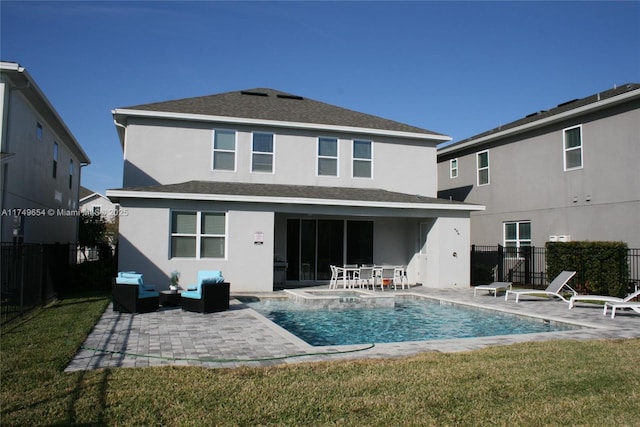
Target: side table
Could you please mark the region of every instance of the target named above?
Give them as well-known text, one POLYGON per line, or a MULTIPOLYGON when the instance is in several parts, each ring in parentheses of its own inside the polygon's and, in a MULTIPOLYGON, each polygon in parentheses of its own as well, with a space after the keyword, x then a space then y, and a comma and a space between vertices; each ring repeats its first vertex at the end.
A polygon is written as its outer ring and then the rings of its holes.
POLYGON ((167 306, 175 307, 181 305, 181 291, 179 290, 177 291, 165 290, 160 292, 159 299, 160 305, 167 306))

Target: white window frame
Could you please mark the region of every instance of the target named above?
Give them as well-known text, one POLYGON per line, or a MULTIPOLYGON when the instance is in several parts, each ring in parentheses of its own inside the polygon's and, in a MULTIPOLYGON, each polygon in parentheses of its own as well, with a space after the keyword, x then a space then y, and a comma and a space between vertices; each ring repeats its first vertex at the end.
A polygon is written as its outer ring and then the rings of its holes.
POLYGON ((252 132, 251 151, 251 164, 250 168, 252 173, 257 173, 268 174, 266 173, 275 174, 275 150, 276 138, 274 133, 266 132, 252 132), (254 144, 254 137, 256 134, 261 135, 270 135, 272 144, 272 152, 255 151, 254 144), (254 170, 254 155, 271 155, 271 171, 259 170, 254 170))
POLYGON ((352 142, 352 177, 359 179, 373 179, 373 150, 374 146, 373 141, 365 139, 354 139, 352 142), (370 158, 355 157, 355 148, 356 142, 361 143, 368 143, 370 147, 370 158), (370 176, 355 176, 355 168, 356 162, 365 163, 370 163, 370 176))
POLYGON ((563 129, 563 161, 564 171, 569 171, 582 169, 584 164, 583 137, 582 124, 570 127, 563 129), (567 144, 566 138, 567 132, 575 129, 579 129, 580 135, 580 145, 576 147, 567 148, 566 144, 567 144), (580 150, 580 165, 573 167, 567 167, 567 156, 568 152, 573 151, 577 151, 580 150))
POLYGON ((339 177, 340 164, 339 159, 339 153, 340 149, 339 138, 334 137, 321 136, 317 138, 316 154, 317 152, 316 171, 316 175, 320 177, 339 177), (325 139, 335 140, 336 144, 336 155, 332 156, 320 155, 320 140, 325 139), (326 159, 335 160, 336 164, 336 171, 335 175, 330 175, 320 174, 320 159, 326 159))
POLYGON ((212 145, 211 170, 217 172, 236 172, 237 168, 237 162, 238 132, 233 129, 214 129, 213 132, 212 145), (216 136, 218 132, 232 132, 234 135, 234 150, 216 148, 215 145, 216 136), (233 153, 234 157, 234 164, 233 169, 215 169, 215 158, 216 152, 225 153, 233 153))
MULTIPOLYGON (((524 246, 530 247, 532 242, 531 233, 531 220, 521 220, 519 221, 505 221, 503 224, 503 243, 505 251, 508 251, 512 248, 516 248, 516 258, 521 258, 520 253, 520 248, 524 246), (524 239, 520 237, 520 224, 529 224, 530 234, 529 239, 524 239), (515 223, 516 235, 515 239, 507 239, 507 225, 515 223), (507 246, 512 243, 516 245, 507 246)), ((508 257, 513 258, 514 257, 507 254, 508 257)))
POLYGON ((220 211, 200 211, 178 210, 170 210, 169 233, 169 244, 168 251, 169 259, 208 259, 226 260, 228 251, 228 212, 220 211), (202 214, 223 214, 225 218, 225 234, 204 234, 201 232, 202 228, 202 214), (196 214, 196 229, 195 233, 172 233, 173 217, 173 213, 196 214), (195 244, 196 246, 195 257, 187 257, 173 256, 172 250, 172 246, 173 237, 195 237, 195 244), (221 257, 201 257, 201 248, 202 238, 208 238, 211 237, 224 238, 224 255, 221 257))
POLYGON ((490 183, 490 161, 489 150, 484 150, 477 153, 476 152, 477 172, 477 186, 482 186, 491 184, 490 183), (480 168, 480 156, 486 153, 487 161, 487 166, 485 167, 480 168), (486 170, 487 172, 487 182, 485 183, 480 183, 480 172, 486 170))
POLYGON ((455 158, 450 160, 450 177, 451 179, 459 177, 458 176, 458 167, 459 163, 458 158, 455 158))
POLYGON ((95 216, 101 216, 102 206, 100 205, 92 205, 91 214, 95 216))

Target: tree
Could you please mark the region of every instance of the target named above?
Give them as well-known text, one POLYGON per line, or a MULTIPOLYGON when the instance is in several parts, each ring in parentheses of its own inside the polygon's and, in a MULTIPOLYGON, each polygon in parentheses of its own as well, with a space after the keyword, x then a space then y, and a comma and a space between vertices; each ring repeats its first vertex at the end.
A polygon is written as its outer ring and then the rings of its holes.
POLYGON ((107 224, 105 220, 102 216, 86 212, 81 212, 79 219, 79 245, 85 260, 88 260, 86 249, 96 247, 102 244, 108 243, 107 230, 107 224))

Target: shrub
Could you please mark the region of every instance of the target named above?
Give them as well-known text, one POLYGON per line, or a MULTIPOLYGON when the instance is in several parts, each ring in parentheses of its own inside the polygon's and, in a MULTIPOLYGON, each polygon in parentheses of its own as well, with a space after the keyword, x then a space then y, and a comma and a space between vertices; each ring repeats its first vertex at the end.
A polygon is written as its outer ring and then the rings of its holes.
POLYGON ((547 272, 550 277, 556 277, 562 270, 570 270, 578 272, 573 281, 576 287, 581 288, 590 293, 609 295, 622 297, 626 294, 629 274, 627 256, 628 248, 625 242, 599 242, 577 241, 575 242, 547 242, 546 247, 547 272))

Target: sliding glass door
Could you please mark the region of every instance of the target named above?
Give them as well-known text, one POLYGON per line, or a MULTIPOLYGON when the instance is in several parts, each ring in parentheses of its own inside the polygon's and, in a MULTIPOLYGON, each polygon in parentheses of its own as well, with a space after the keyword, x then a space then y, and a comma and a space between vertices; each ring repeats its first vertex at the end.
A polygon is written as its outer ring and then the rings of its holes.
POLYGON ((289 219, 287 223, 287 280, 298 281, 328 280, 330 276, 330 265, 342 265, 346 263, 364 264, 373 262, 373 221, 355 221, 320 219, 289 219))

